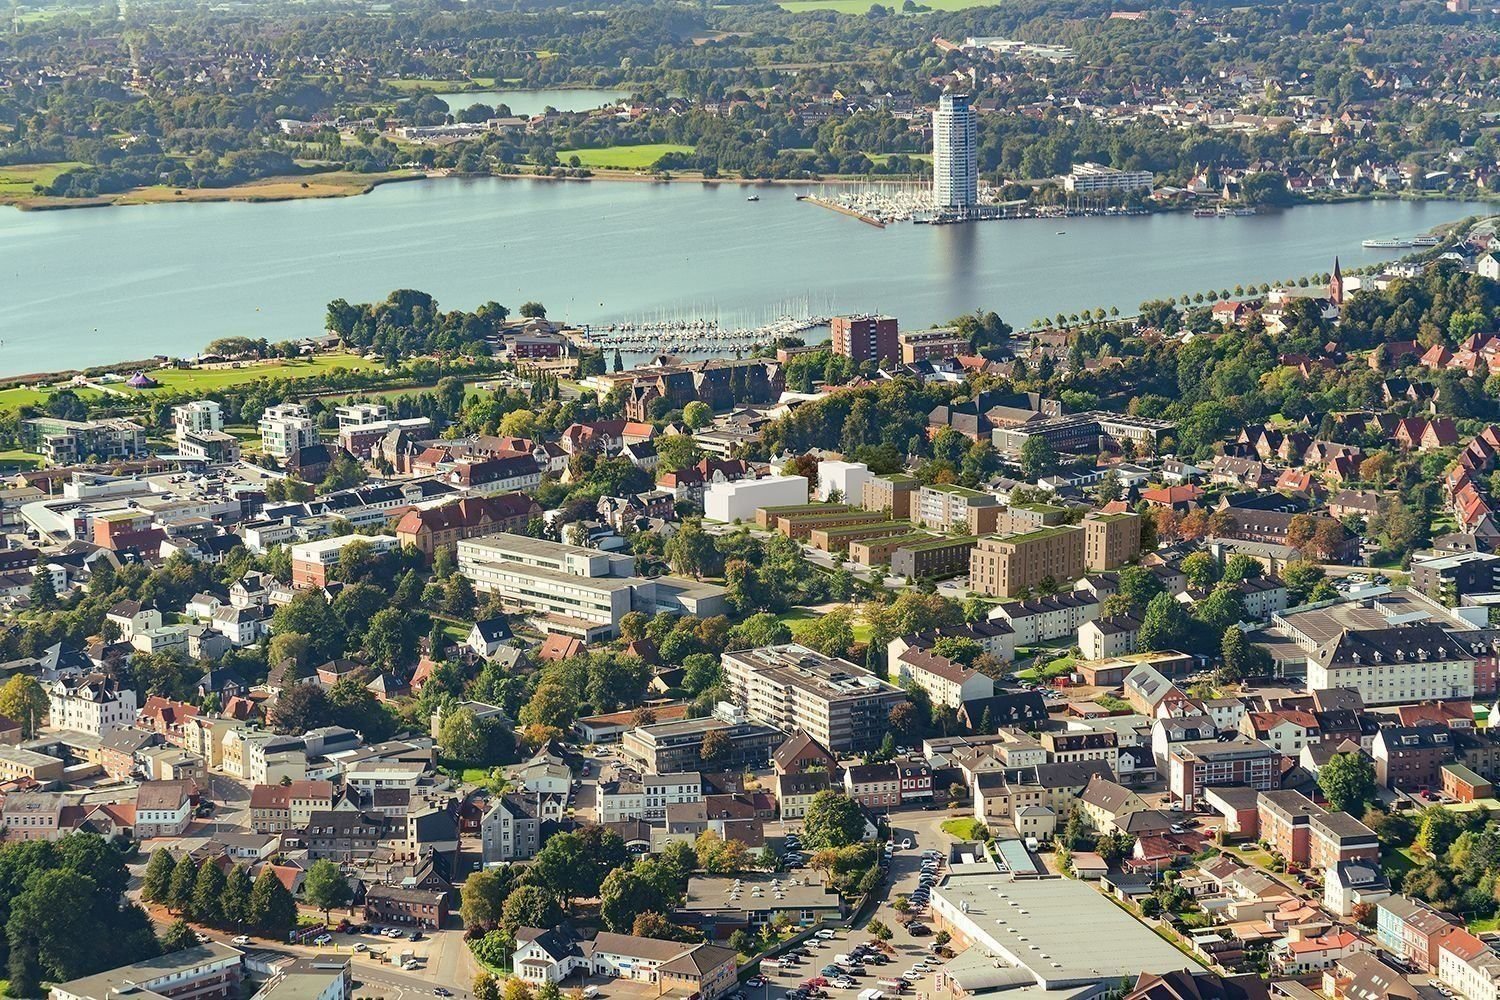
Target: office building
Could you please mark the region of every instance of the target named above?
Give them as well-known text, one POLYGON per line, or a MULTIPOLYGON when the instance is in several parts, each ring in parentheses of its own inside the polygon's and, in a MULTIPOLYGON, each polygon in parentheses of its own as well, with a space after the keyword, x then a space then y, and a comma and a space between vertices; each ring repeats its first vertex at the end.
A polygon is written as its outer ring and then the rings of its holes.
POLYGON ((218 942, 210 941, 193 947, 182 949, 140 962, 52 986, 48 994, 49 1000, 107 1000, 132 995, 153 1000, 209 1000, 238 998, 243 974, 242 951, 218 942))
POLYGON ((1477 632, 1471 640, 1463 632, 1448 630, 1436 624, 1422 623, 1387 628, 1343 629, 1316 649, 1307 659, 1307 678, 1309 691, 1344 688, 1356 689, 1366 706, 1473 697, 1478 686, 1489 691, 1490 684, 1476 686, 1476 670, 1493 656, 1477 632))
POLYGON ((318 435, 316 425, 303 405, 292 403, 285 403, 265 408, 258 423, 258 428, 262 441, 262 450, 268 455, 279 460, 289 459, 299 449, 318 443, 318 435))
MULTIPOLYGON (((570 635, 587 642, 614 635, 621 617, 633 610, 653 616, 657 611, 711 617, 724 611, 724 588, 675 577, 649 579, 632 576, 635 561, 630 556, 504 533, 460 540, 457 544, 458 570, 471 580, 477 592, 498 594, 509 607, 539 614, 546 631, 570 635)), ((806 480, 796 477, 805 487, 806 480)))
POLYGON ((933 173, 933 201, 938 210, 964 212, 977 204, 977 123, 970 96, 965 94, 942 94, 933 115, 934 156, 933 173))
POLYGON ((1006 537, 979 538, 970 556, 970 587, 975 593, 1009 598, 1034 591, 1049 584, 1060 590, 1084 574, 1084 529, 1077 526, 1055 526, 1006 537))
POLYGON ((893 317, 864 314, 833 317, 830 323, 832 348, 835 353, 846 357, 857 363, 868 360, 880 363, 897 361, 900 356, 898 337, 898 321, 893 317))
POLYGON ((726 684, 739 704, 745 708, 750 718, 792 733, 801 730, 835 753, 859 752, 878 746, 889 728, 890 709, 906 700, 906 693, 845 660, 826 656, 794 643, 785 645, 724 653, 722 657, 726 684))

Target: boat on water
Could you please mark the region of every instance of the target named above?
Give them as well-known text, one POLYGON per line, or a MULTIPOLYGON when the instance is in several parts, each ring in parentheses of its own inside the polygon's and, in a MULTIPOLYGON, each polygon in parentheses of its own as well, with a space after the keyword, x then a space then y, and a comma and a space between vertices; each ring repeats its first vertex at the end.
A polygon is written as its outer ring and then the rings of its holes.
POLYGON ((760 200, 759 195, 753 194, 747 197, 747 202, 757 202, 760 200))
POLYGON ((1392 239, 1368 239, 1363 241, 1361 245, 1365 249, 1401 249, 1410 248, 1415 245, 1413 240, 1390 238, 1392 239))
POLYGON ((1440 245, 1442 241, 1441 237, 1433 235, 1425 235, 1412 238, 1411 243, 1414 247, 1434 247, 1440 245))
POLYGON ((1061 236, 1066 235, 1066 231, 1057 231, 1056 235, 1057 235, 1061 236))
POLYGON ((1209 208, 1199 208, 1193 210, 1192 214, 1194 218, 1217 218, 1219 213, 1215 209, 1209 208))

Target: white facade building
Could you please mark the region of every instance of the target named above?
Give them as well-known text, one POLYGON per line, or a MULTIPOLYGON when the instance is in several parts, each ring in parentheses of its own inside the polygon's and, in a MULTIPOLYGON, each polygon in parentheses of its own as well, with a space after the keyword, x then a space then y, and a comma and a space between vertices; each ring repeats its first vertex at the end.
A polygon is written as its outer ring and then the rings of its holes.
POLYGON ((935 206, 939 209, 964 210, 977 204, 977 132, 976 119, 969 94, 943 94, 933 115, 934 155, 933 193, 935 206))
POLYGON ((316 425, 303 405, 291 403, 284 403, 264 409, 258 424, 258 429, 261 435, 263 452, 277 459, 285 460, 299 449, 317 443, 318 437, 316 425))
POLYGON ((137 714, 136 691, 99 675, 54 681, 48 687, 50 726, 98 736, 111 727, 132 725, 137 714))
POLYGON ((854 463, 828 460, 818 462, 818 483, 816 492, 817 500, 827 502, 836 490, 843 502, 858 507, 862 501, 865 483, 872 478, 867 465, 863 463, 854 463))
POLYGON ((219 403, 208 400, 199 400, 173 407, 174 436, 179 446, 187 435, 221 432, 223 428, 222 409, 219 403))
POLYGON ((808 503, 809 483, 804 477, 792 475, 712 484, 704 494, 705 515, 707 519, 727 523, 752 519, 757 509, 763 507, 802 504, 808 503))

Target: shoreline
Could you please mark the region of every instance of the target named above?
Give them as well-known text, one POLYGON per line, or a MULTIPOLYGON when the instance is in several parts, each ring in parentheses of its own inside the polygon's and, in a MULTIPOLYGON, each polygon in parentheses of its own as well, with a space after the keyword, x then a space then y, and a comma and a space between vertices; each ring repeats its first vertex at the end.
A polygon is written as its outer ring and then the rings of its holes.
MULTIPOLYGON (((749 187, 842 186, 919 181, 914 175, 837 176, 824 178, 780 178, 706 177, 690 174, 657 174, 635 170, 600 168, 583 177, 528 173, 461 173, 450 171, 415 171, 370 175, 330 172, 270 177, 229 188, 180 189, 175 197, 163 195, 161 187, 137 188, 114 195, 75 199, 36 196, 0 201, 0 208, 13 208, 24 213, 158 205, 229 203, 260 204, 363 196, 386 184, 428 181, 487 179, 563 183, 632 183, 722 185, 749 187), (298 189, 285 189, 295 183, 298 189)), ((1482 191, 1473 195, 1401 191, 1393 192, 1350 193, 1295 201, 1285 206, 1267 206, 1259 211, 1265 213, 1299 207, 1369 201, 1473 200, 1500 203, 1500 194, 1482 191)), ((1190 203, 1177 206, 1157 206, 1147 209, 1147 215, 1189 212, 1198 207, 1190 203)))

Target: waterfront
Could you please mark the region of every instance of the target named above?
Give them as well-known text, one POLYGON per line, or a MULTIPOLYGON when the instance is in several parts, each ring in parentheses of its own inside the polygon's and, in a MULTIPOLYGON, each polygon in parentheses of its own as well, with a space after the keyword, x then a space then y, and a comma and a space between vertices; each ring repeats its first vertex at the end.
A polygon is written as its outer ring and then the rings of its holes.
POLYGON ((0 209, 5 295, 0 301, 0 375, 59 369, 159 354, 194 354, 215 336, 242 335, 276 341, 318 333, 328 300, 368 301, 404 286, 429 291, 448 309, 493 300, 515 308, 528 299, 544 302, 553 317, 582 323, 704 317, 729 325, 761 325, 806 303, 811 312, 884 311, 907 326, 925 326, 977 308, 993 309, 1019 328, 1039 316, 1097 307, 1131 309, 1146 299, 1329 270, 1336 253, 1349 268, 1403 253, 1360 249, 1364 238, 1415 235, 1436 225, 1490 209, 1485 203, 1381 201, 1314 206, 1248 218, 1196 219, 1185 213, 1126 218, 1006 221, 940 227, 900 224, 881 230, 795 200, 798 186, 556 182, 485 178, 386 185, 363 197, 261 204, 219 203, 28 213, 0 209))
POLYGON ((630 91, 618 89, 578 88, 550 88, 534 90, 499 90, 440 93, 436 95, 453 113, 478 103, 496 107, 503 104, 508 106, 512 115, 529 117, 540 113, 550 106, 561 112, 575 112, 590 111, 622 100, 630 96, 630 91))

